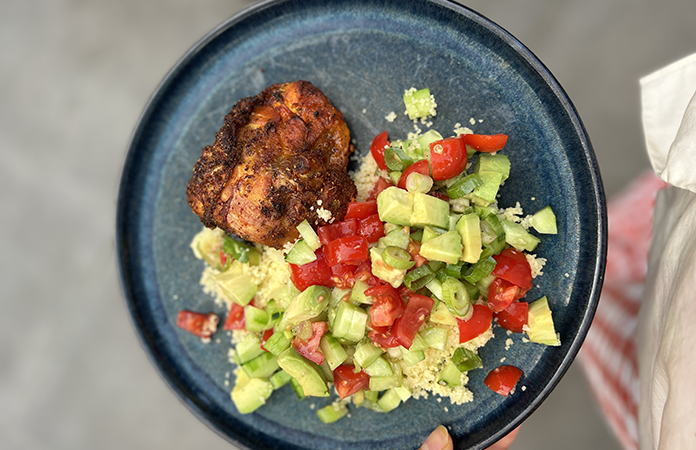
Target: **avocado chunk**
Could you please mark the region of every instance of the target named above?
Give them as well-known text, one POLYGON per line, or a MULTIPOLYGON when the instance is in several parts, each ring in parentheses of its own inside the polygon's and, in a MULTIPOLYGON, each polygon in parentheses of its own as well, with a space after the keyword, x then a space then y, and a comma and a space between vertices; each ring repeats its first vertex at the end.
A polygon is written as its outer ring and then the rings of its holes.
POLYGON ((413 209, 413 194, 397 187, 392 186, 386 189, 379 194, 377 198, 378 213, 380 220, 394 224, 408 226, 410 225, 410 220, 413 209))
POLYGON ((433 238, 421 245, 420 255, 429 260, 440 261, 450 264, 455 264, 459 261, 463 251, 462 240, 459 232, 452 230, 433 238))
POLYGON ((420 192, 413 193, 413 208, 410 218, 410 222, 413 227, 418 227, 431 226, 448 229, 449 227, 449 204, 443 200, 420 192))
POLYGON ((294 347, 290 347, 280 354, 277 359, 278 365, 296 380, 302 388, 305 396, 312 396, 325 397, 329 396, 329 392, 327 384, 321 375, 315 364, 307 360, 298 353, 294 347))
POLYGON ((482 251, 482 247, 480 223, 479 217, 474 213, 470 213, 462 216, 458 222, 456 228, 461 237, 463 245, 463 251, 461 259, 465 262, 473 264, 477 263, 480 257, 482 251))
POLYGON ((450 312, 445 303, 441 301, 437 301, 437 302, 431 313, 430 317, 430 321, 441 324, 448 325, 457 325, 457 321, 454 315, 450 312))
POLYGON ((521 224, 509 221, 505 219, 500 220, 505 232, 505 241, 519 251, 525 250, 528 251, 533 251, 541 240, 528 232, 521 224))
POLYGON ((329 305, 331 296, 331 292, 329 288, 323 286, 313 285, 306 289, 292 300, 285 313, 283 319, 293 325, 315 317, 322 313, 329 305))
POLYGON ((234 388, 231 393, 231 398, 240 414, 247 414, 253 412, 261 406, 265 404, 266 400, 270 397, 274 389, 273 384, 260 378, 249 378, 243 371, 239 371, 237 377, 237 381, 234 388))
POLYGON ((494 155, 486 153, 481 153, 478 158, 477 162, 474 169, 474 173, 491 172, 499 173, 503 176, 501 181, 505 181, 509 177, 510 171, 510 162, 508 156, 503 154, 496 154, 494 155))
POLYGON ((405 250, 410 242, 410 228, 407 226, 396 226, 395 228, 387 232, 387 234, 378 240, 378 248, 385 248, 389 246, 395 246, 401 248, 405 250))
POLYGON ((556 216, 550 206, 546 206, 531 217, 530 222, 534 229, 538 232, 542 234, 557 234, 556 216))
MULTIPOLYGON (((395 269, 385 263, 382 257, 382 253, 384 252, 384 248, 379 248, 375 247, 370 249, 370 253, 373 275, 397 288, 402 284, 406 273, 406 270, 395 269)), ((422 247, 421 249, 421 255, 422 253, 422 247)))
POLYGON ((528 313, 528 321, 526 330, 530 341, 551 346, 560 346, 560 341, 556 333, 551 313, 546 296, 529 304, 528 313))

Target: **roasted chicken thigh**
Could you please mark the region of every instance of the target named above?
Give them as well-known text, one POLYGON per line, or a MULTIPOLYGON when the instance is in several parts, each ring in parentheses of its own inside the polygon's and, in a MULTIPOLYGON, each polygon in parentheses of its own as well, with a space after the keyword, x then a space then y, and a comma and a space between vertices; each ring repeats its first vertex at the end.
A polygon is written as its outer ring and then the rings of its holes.
POLYGON ((318 89, 306 80, 270 86, 258 95, 240 100, 225 118, 212 146, 206 146, 195 166, 187 190, 189 204, 207 228, 218 227, 243 239, 279 248, 299 237, 295 226, 306 219, 313 225, 321 225, 344 218, 348 203, 356 197, 356 188, 347 171, 349 157, 353 150, 348 129, 342 115, 318 89))

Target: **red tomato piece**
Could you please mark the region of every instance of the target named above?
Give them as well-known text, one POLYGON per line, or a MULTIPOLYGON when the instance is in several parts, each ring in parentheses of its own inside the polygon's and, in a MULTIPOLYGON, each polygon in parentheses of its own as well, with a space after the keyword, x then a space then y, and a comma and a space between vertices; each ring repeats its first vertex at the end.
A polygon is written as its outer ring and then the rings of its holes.
POLYGON ((345 264, 357 265, 361 262, 367 260, 368 256, 368 241, 362 236, 349 236, 335 239, 325 246, 325 252, 327 263, 331 266, 342 263, 345 264))
POLYGON ((430 143, 430 158, 432 169, 433 180, 444 180, 452 178, 463 172, 466 167, 468 159, 466 149, 466 141, 461 137, 453 137, 430 143))
POLYGON ((317 233, 321 244, 326 245, 336 239, 357 235, 358 225, 357 219, 354 218, 326 225, 317 228, 317 233))
POLYGON ((524 302, 513 302, 504 310, 494 314, 499 325, 503 328, 510 331, 518 333, 522 333, 524 327, 527 323, 528 317, 528 303, 524 302))
POLYGON ((370 310, 370 328, 390 327, 398 317, 402 315, 404 311, 404 305, 398 291, 388 284, 367 288, 364 295, 372 297, 374 302, 370 310))
POLYGON ((383 131, 376 136, 373 140, 371 144, 370 150, 372 155, 380 169, 385 170, 389 170, 385 162, 384 154, 385 148, 389 146, 390 144, 387 131, 383 131))
POLYGON ((265 344, 272 335, 273 335, 274 331, 273 329, 268 329, 270 330, 266 330, 263 332, 262 339, 261 348, 266 351, 268 351, 264 346, 265 344))
POLYGON ((437 198, 438 198, 444 201, 448 202, 450 201, 450 197, 447 195, 437 191, 432 191, 427 194, 437 198))
POLYGON ((420 250, 421 246, 420 242, 415 241, 411 239, 406 250, 408 251, 411 256, 411 258, 415 263, 416 268, 425 264, 429 261, 420 255, 420 250))
POLYGON ((334 371, 334 383, 339 396, 342 399, 354 394, 363 389, 369 389, 369 376, 363 371, 355 372, 355 367, 351 365, 339 365, 334 371))
POLYGON ((342 289, 348 289, 352 288, 355 283, 356 276, 355 273, 357 269, 355 265, 341 264, 337 264, 332 266, 331 265, 332 278, 335 287, 342 289))
POLYGON ((406 181, 408 177, 411 173, 421 173, 419 174, 430 176, 430 169, 429 164, 427 160, 420 160, 415 162, 406 168, 399 179, 397 186, 402 189, 406 189, 406 181))
POLYGON ((393 327, 378 327, 373 329, 368 333, 368 337, 375 346, 383 348, 392 348, 397 347, 400 345, 395 336, 394 332, 393 327))
POLYGON ((319 248, 315 253, 318 257, 315 261, 302 265, 289 264, 291 272, 291 280, 297 289, 304 291, 308 286, 317 285, 329 287, 333 287, 332 273, 330 267, 327 263, 323 250, 323 248, 319 248))
POLYGON ((375 200, 380 193, 389 187, 394 185, 388 180, 384 178, 380 177, 375 184, 367 200, 370 201, 375 200))
POLYGON ((304 340, 297 338, 293 339, 293 345, 298 352, 303 356, 313 362, 320 365, 323 364, 325 358, 319 347, 321 338, 326 332, 328 330, 328 326, 326 322, 321 321, 319 322, 312 322, 312 328, 313 334, 308 340, 304 340))
POLYGON ((201 313, 185 310, 183 310, 178 313, 177 320, 177 326, 203 339, 209 339, 217 330, 217 326, 219 322, 219 317, 212 313, 201 313))
POLYGON ((364 219, 370 216, 378 213, 377 204, 375 200, 363 202, 349 202, 346 214, 345 213, 344 220, 353 218, 360 219, 364 219))
POLYGON ((483 305, 472 305, 473 309, 473 315, 467 320, 457 319, 459 331, 459 344, 466 342, 479 336, 489 329, 492 323, 493 316, 491 310, 487 307, 483 305))
POLYGON ((508 139, 508 135, 502 134, 487 135, 471 134, 465 134, 466 144, 480 152, 495 152, 503 149, 508 139))
POLYGON ((231 302, 230 310, 223 326, 223 330, 240 330, 245 329, 244 307, 234 302, 231 302))
POLYGON ((498 277, 506 280, 524 289, 531 289, 532 275, 531 268, 523 252, 510 248, 504 250, 498 255, 492 256, 496 261, 496 266, 492 273, 498 277))
POLYGON ((368 260, 361 262, 357 267, 355 273, 355 278, 367 283, 370 286, 375 286, 381 284, 381 280, 372 274, 371 269, 371 262, 368 258, 368 260))
POLYGON ((396 320, 393 327, 396 341, 405 348, 410 349, 414 338, 418 330, 430 313, 434 304, 434 300, 426 296, 415 294, 407 298, 406 306, 403 315, 396 320))
POLYGON ((485 385, 495 392, 506 397, 517 384, 523 373, 519 368, 508 365, 503 365, 494 369, 488 374, 484 380, 485 385))
POLYGON ((372 243, 377 242, 380 238, 384 236, 384 225, 377 213, 375 213, 358 221, 358 235, 365 237, 368 243, 372 243))
POLYGON ((496 278, 489 288, 488 299, 488 306, 492 312, 497 313, 506 309, 509 305, 523 297, 528 290, 526 290, 508 281, 501 278, 496 278))

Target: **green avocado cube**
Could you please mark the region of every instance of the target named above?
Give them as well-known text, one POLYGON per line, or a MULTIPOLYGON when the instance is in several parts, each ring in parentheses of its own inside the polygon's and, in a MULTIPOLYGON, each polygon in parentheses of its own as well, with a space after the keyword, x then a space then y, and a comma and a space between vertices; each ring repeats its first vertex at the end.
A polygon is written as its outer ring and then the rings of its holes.
POLYGON ((529 304, 528 313, 528 321, 526 330, 530 341, 551 346, 560 346, 560 341, 554 327, 551 311, 549 307, 547 298, 545 296, 529 304))
POLYGON ((474 213, 470 213, 462 216, 458 222, 456 228, 462 239, 463 246, 462 261, 473 264, 477 263, 480 257, 482 249, 480 222, 478 215, 474 213))
POLYGON ((413 208, 410 218, 410 222, 413 227, 418 227, 431 226, 448 229, 449 227, 449 203, 438 198, 416 191, 413 195, 413 208))
POLYGON ((399 225, 410 226, 410 220, 413 209, 413 194, 397 187, 392 186, 386 189, 379 194, 377 198, 378 213, 381 221, 399 225))
POLYGON ((452 230, 433 238, 421 245, 420 255, 429 260, 440 261, 450 264, 456 264, 461 258, 463 250, 462 239, 458 231, 452 230))

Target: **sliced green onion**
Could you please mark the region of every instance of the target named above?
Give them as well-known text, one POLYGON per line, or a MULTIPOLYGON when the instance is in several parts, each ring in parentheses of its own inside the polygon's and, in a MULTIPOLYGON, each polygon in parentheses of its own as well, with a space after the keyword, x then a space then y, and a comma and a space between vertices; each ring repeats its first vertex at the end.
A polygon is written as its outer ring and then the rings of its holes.
POLYGON ((494 270, 496 263, 495 259, 491 256, 489 256, 485 259, 482 259, 475 264, 471 266, 464 272, 463 276, 464 280, 468 281, 469 283, 474 284, 480 280, 490 275, 493 270, 494 270))
POLYGON ((462 278, 463 269, 466 264, 460 261, 459 263, 455 264, 448 264, 443 270, 448 276, 460 279, 462 278))
POLYGON ((481 359, 475 352, 462 347, 460 347, 455 350, 451 360, 455 365, 460 372, 463 372, 483 367, 481 359))
POLYGON ((426 193, 430 191, 433 185, 433 180, 430 176, 422 174, 417 172, 412 172, 414 173, 409 174, 406 180, 406 187, 407 191, 412 192, 426 193))
POLYGON ((427 285, 431 281, 435 278, 435 273, 428 265, 424 265, 414 269, 406 274, 404 278, 404 283, 407 287, 409 289, 413 291, 417 291, 427 285))
POLYGON ((459 180, 450 186, 447 190, 447 195, 452 199, 460 198, 470 193, 475 189, 483 185, 483 180, 478 174, 474 173, 463 177, 459 180))
POLYGON ((383 261, 392 268, 400 270, 407 270, 411 268, 415 265, 415 262, 410 259, 410 254, 405 250, 399 247, 393 246, 387 246, 382 254, 383 261))
POLYGON ((460 317, 464 316, 469 312, 471 305, 469 294, 462 282, 452 277, 448 277, 442 284, 442 290, 443 300, 450 311, 455 315, 460 317))
POLYGON ((408 156, 401 148, 397 147, 387 147, 384 152, 385 162, 390 171, 402 171, 413 163, 413 159, 408 156))

